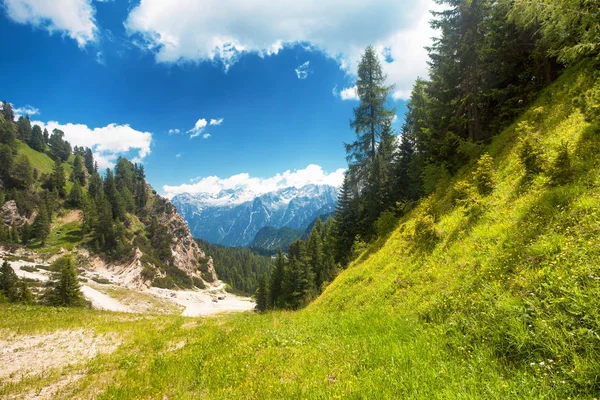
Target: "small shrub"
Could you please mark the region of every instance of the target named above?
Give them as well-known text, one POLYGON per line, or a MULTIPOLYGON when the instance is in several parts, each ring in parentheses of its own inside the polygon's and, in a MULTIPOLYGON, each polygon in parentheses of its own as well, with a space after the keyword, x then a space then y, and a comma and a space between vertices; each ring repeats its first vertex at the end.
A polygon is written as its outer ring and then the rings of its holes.
POLYGON ((571 163, 571 159, 567 143, 563 142, 560 146, 558 154, 549 169, 548 174, 550 177, 550 182, 549 182, 551 186, 559 186, 564 185, 568 183, 572 180, 573 175, 573 171, 571 163))
POLYGON ((145 281, 151 281, 155 278, 157 273, 156 268, 150 265, 146 264, 147 265, 144 265, 140 275, 144 280, 145 281))
POLYGON ((92 277, 91 280, 97 283, 102 284, 109 284, 111 283, 110 280, 107 279, 103 277, 92 277))
POLYGON ((439 239, 439 234, 436 228, 434 218, 430 215, 421 215, 417 217, 416 216, 413 234, 413 240, 418 246, 427 247, 433 246, 439 239))
POLYGON ((375 224, 378 237, 381 238, 386 236, 394 230, 396 226, 398 221, 395 215, 391 210, 387 210, 380 215, 375 224))
POLYGON ((539 149, 539 143, 532 143, 533 141, 530 137, 526 136, 521 139, 519 146, 518 152, 520 161, 523 166, 525 170, 526 177, 530 178, 538 174, 542 171, 542 163, 541 152, 537 149, 539 149))
POLYGON ((39 271, 39 269, 34 266, 22 266, 21 269, 22 270, 30 273, 39 271))
POLYGON ((175 284, 172 278, 167 276, 166 277, 162 277, 156 278, 152 281, 152 286, 165 289, 173 289, 175 288, 175 284))
POLYGON ((205 289, 206 287, 203 280, 197 277, 192 277, 192 280, 195 287, 199 289, 205 289))
POLYGON ((367 248, 368 247, 367 243, 363 241, 360 235, 356 235, 356 236, 351 249, 351 259, 354 260, 358 258, 367 248))
POLYGON ((486 153, 478 161, 476 170, 473 173, 473 180, 478 192, 482 195, 486 195, 490 193, 493 189, 494 185, 493 176, 493 172, 494 168, 493 159, 490 155, 486 153))

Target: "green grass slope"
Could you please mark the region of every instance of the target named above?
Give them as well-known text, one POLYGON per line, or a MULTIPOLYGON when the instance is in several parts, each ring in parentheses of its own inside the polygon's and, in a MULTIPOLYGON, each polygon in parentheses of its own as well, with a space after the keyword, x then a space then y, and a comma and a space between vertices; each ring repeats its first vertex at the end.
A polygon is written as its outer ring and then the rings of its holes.
MULTIPOLYGON (((300 312, 246 313, 196 320, 173 317, 125 318, 121 315, 81 310, 50 311, 42 308, 3 307, 0 329, 24 333, 60 329, 90 329, 100 333, 113 332, 124 339, 117 352, 71 368, 70 373, 86 376, 59 390, 57 398, 96 396, 105 399, 166 398, 264 399, 297 398, 391 398, 453 399, 596 398, 600 390, 600 220, 600 129, 586 120, 577 105, 583 97, 595 102, 592 91, 600 85, 598 72, 588 65, 571 69, 543 93, 529 111, 497 137, 486 150, 494 158, 493 189, 487 196, 461 195, 475 168, 469 165, 401 221, 390 237, 377 243, 341 274, 312 305, 300 312), (573 181, 563 186, 551 186, 546 172, 527 182, 518 156, 519 140, 525 130, 537 140, 536 146, 550 165, 562 141, 567 142, 572 155, 573 181)), ((40 382, 31 381, 0 386, 0 397, 24 392, 40 382)), ((58 372, 44 375, 43 385, 60 381, 58 372)))

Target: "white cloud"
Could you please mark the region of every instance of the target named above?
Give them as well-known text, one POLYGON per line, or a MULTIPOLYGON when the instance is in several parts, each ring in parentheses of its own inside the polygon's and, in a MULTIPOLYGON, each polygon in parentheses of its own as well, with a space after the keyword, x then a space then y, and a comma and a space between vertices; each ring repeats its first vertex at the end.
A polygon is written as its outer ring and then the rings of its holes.
POLYGON ((175 157, 177 158, 181 158, 182 154, 180 153, 178 153, 178 155, 177 153, 175 157))
POLYGON ((29 24, 35 27, 47 30, 50 33, 58 32, 73 39, 78 43, 79 47, 83 47, 88 43, 96 40, 97 27, 95 23, 94 14, 95 10, 91 4, 91 0, 4 0, 5 8, 8 16, 14 21, 21 24, 29 24))
POLYGON ((342 100, 350 100, 354 101, 359 100, 359 99, 356 86, 348 88, 346 88, 339 92, 339 95, 342 100))
POLYGON ((309 66, 310 62, 306 60, 306 62, 297 67, 295 70, 297 77, 302 80, 306 79, 310 73, 309 66))
MULTIPOLYGON (((211 134, 207 133, 204 133, 207 126, 220 126, 224 122, 224 118, 216 119, 210 119, 210 123, 204 118, 198 120, 193 128, 187 131, 190 135, 190 139, 196 138, 201 135, 203 139, 207 139, 211 137, 211 134)), ((170 130, 169 133, 179 133, 179 129, 175 130, 170 130)))
POLYGON ((190 133, 190 139, 192 139, 196 137, 201 135, 206 127, 207 127, 208 123, 206 119, 199 119, 196 123, 194 127, 186 133, 190 133))
POLYGON ((282 173, 277 173, 274 177, 264 178, 251 177, 248 173, 243 173, 222 179, 216 176, 202 177, 192 179, 190 184, 184 184, 177 186, 172 186, 166 185, 162 187, 166 197, 171 198, 177 194, 188 193, 192 194, 205 193, 215 194, 225 189, 244 189, 259 194, 270 192, 281 188, 292 187, 300 188, 308 184, 325 184, 339 187, 343 182, 345 170, 339 169, 330 173, 326 173, 321 166, 311 164, 304 169, 292 171, 288 170, 282 173))
POLYGON ((179 134, 180 132, 180 130, 178 129, 170 129, 168 132, 169 135, 175 134, 179 134))
POLYGON ((17 121, 19 117, 28 115, 31 117, 35 115, 39 115, 40 113, 39 109, 29 105, 17 108, 12 104, 11 104, 15 118, 17 121))
POLYGON ((435 6, 434 0, 408 0, 404 1, 374 0, 367 2, 363 0, 300 1, 292 0, 247 0, 240 2, 213 0, 196 1, 182 0, 142 0, 131 11, 125 23, 126 28, 135 41, 142 42, 146 48, 154 53, 158 62, 202 61, 220 61, 226 69, 232 66, 242 54, 249 52, 265 55, 275 54, 286 45, 300 44, 321 51, 338 61, 342 69, 354 77, 357 63, 364 48, 370 44, 387 56, 384 68, 389 77, 390 82, 397 85, 395 98, 406 98, 416 78, 427 74, 427 53, 423 48, 431 43, 430 38, 434 33, 429 26, 429 10, 435 6))
POLYGON ((112 167, 114 163, 119 155, 126 155, 132 151, 137 151, 137 156, 131 161, 136 162, 140 162, 151 152, 152 134, 148 132, 137 131, 126 124, 124 125, 110 124, 104 127, 98 128, 90 128, 84 124, 75 124, 71 123, 63 124, 53 121, 45 123, 38 121, 32 121, 32 124, 36 124, 41 125, 42 129, 47 128, 50 133, 55 129, 63 131, 65 135, 65 139, 73 145, 89 147, 93 150, 95 159, 101 169, 112 167))

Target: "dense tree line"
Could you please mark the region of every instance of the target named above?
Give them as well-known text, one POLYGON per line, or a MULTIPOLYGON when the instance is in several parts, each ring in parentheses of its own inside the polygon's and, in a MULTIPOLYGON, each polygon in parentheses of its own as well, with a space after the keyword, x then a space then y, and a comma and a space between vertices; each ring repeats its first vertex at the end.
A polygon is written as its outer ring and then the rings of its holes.
POLYGON ((318 218, 306 240, 298 240, 292 243, 287 250, 287 255, 284 255, 280 248, 269 275, 263 274, 260 279, 256 295, 257 301, 257 310, 262 311, 279 308, 296 309, 302 307, 318 296, 323 290, 336 276, 339 268, 333 257, 335 248, 334 225, 331 219, 323 223, 318 218))
POLYGON ((111 260, 126 260, 132 256, 136 247, 143 251, 144 277, 164 287, 184 287, 203 286, 201 281, 194 282, 188 275, 176 268, 170 246, 174 239, 166 227, 159 222, 160 217, 175 210, 168 201, 157 196, 150 204, 144 168, 141 164, 135 164, 122 157, 118 159, 114 168, 99 172, 91 149, 77 146, 73 147, 64 138, 64 132, 56 129, 50 134, 35 124, 32 128, 28 116, 21 117, 15 122, 11 104, 3 101, 0 117, 0 206, 11 200, 15 201, 19 214, 29 220, 8 226, 0 222, 0 242, 27 245, 45 244, 51 232, 52 221, 59 214, 71 209, 82 211, 81 240, 90 249, 111 260), (48 155, 54 162, 51 172, 43 173, 35 169, 27 155, 19 150, 24 144, 39 152, 48 155), (137 223, 142 223, 143 229, 135 229, 137 223))
MULTIPOLYGON (((418 79, 413 87, 401 132, 393 132, 391 124, 395 111, 390 105, 389 96, 394 88, 387 84, 381 63, 375 50, 369 46, 364 52, 358 66, 357 93, 360 101, 350 125, 356 134, 356 140, 345 145, 348 167, 340 192, 335 217, 326 230, 332 240, 322 242, 323 255, 332 265, 345 267, 367 247, 367 243, 385 236, 394 229, 397 219, 413 207, 415 203, 449 180, 462 166, 477 162, 469 188, 484 196, 492 188, 491 171, 494 163, 490 156, 482 153, 484 146, 530 104, 542 88, 554 80, 565 66, 587 57, 598 57, 600 50, 600 28, 597 3, 571 1, 437 0, 444 10, 433 13, 432 25, 440 34, 429 49, 429 79, 418 79)), ((311 300, 328 280, 319 277, 314 255, 315 242, 313 233, 307 241, 292 243, 286 256, 279 252, 273 271, 260 282, 257 292, 257 309, 262 310, 273 308, 297 308, 311 300)), ((535 150, 524 134, 521 157, 529 175, 540 172, 535 150)), ((552 182, 565 182, 569 173, 569 155, 565 149, 551 169, 552 182)), ((587 110, 588 118, 598 118, 593 110, 587 110)), ((422 221, 425 228, 432 221, 422 221)))
POLYGON ((261 276, 269 274, 273 263, 272 257, 257 254, 249 248, 237 247, 227 247, 211 244, 202 240, 196 239, 196 241, 207 257, 212 257, 214 266, 219 279, 231 286, 234 290, 244 293, 254 293, 258 287, 261 276))
POLYGON ((557 1, 438 0, 445 9, 433 13, 432 25, 441 34, 428 49, 430 60, 429 79, 417 79, 408 102, 404 125, 399 132, 392 132, 390 126, 393 113, 388 100, 392 88, 388 86, 376 53, 372 47, 366 49, 358 67, 357 91, 361 104, 355 108, 351 126, 356 133, 356 141, 346 145, 348 168, 340 193, 335 220, 336 238, 335 261, 346 266, 356 253, 356 249, 386 233, 394 217, 399 217, 421 198, 428 195, 445 182, 463 166, 479 159, 485 144, 520 113, 535 97, 540 89, 552 81, 568 63, 573 63, 585 57, 597 56, 600 50, 600 25, 598 21, 598 5, 593 2, 557 1))

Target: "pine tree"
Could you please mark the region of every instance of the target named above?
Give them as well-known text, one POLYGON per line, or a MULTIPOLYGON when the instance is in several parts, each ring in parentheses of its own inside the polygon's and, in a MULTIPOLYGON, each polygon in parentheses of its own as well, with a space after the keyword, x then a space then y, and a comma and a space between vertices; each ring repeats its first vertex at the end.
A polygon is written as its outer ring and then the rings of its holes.
POLYGON ((122 219, 125 214, 125 209, 122 198, 120 194, 117 189, 116 184, 113 173, 110 169, 107 169, 103 187, 105 195, 111 205, 114 220, 116 218, 122 219))
POLYGON ((13 122, 14 120, 14 113, 11 104, 3 100, 2 105, 2 114, 7 121, 13 122))
POLYGON ((323 282, 323 261, 324 257, 323 252, 323 244, 321 235, 322 225, 320 218, 318 217, 306 242, 306 252, 307 262, 309 266, 314 273, 314 284, 315 288, 319 289, 323 282))
POLYGON ((71 258, 67 256, 56 261, 54 265, 55 269, 57 269, 48 285, 44 298, 47 304, 54 306, 71 307, 84 307, 89 304, 84 298, 80 288, 77 271, 74 266, 71 258))
POLYGON ((80 185, 80 187, 84 187, 86 183, 86 179, 83 167, 82 159, 80 155, 76 155, 73 164, 73 168, 71 176, 71 179, 73 182, 78 181, 80 185))
POLYGON ((19 279, 14 271, 8 262, 5 259, 0 270, 0 290, 4 295, 10 302, 17 302, 19 299, 19 279))
POLYGON ((284 274, 285 264, 285 258, 281 249, 281 247, 278 251, 276 258, 275 265, 271 274, 270 279, 268 291, 269 300, 268 301, 268 308, 278 308, 282 306, 281 296, 282 292, 282 283, 284 274))
POLYGON ((31 139, 29 142, 30 147, 37 151, 43 152, 45 147, 44 138, 42 131, 39 125, 34 125, 32 129, 31 135, 31 139))
POLYGON ((84 160, 84 164, 89 174, 92 175, 96 170, 94 167, 94 160, 92 151, 89 147, 85 149, 84 160))
POLYGON ((32 131, 32 129, 30 121, 29 116, 24 116, 26 117, 20 116, 17 123, 18 129, 18 135, 19 139, 25 143, 29 143, 31 139, 32 131))
POLYGON ((43 204, 39 209, 38 214, 35 219, 32 228, 34 237, 40 240, 43 246, 45 244, 46 240, 49 235, 50 231, 50 219, 48 215, 47 208, 43 204))
POLYGON ((258 288, 256 292, 256 310, 259 312, 263 312, 267 310, 268 305, 267 292, 266 277, 264 273, 260 279, 258 288))
POLYGON ((80 181, 76 179, 73 184, 71 190, 69 194, 68 201, 71 207, 76 208, 81 208, 83 199, 83 192, 79 182, 80 181))
POLYGON ((60 197, 64 198, 66 195, 66 181, 64 169, 60 160, 61 159, 56 159, 55 162, 52 175, 52 185, 53 189, 56 189, 60 197))
POLYGON ((49 144, 49 134, 47 129, 45 128, 44 127, 43 136, 44 144, 47 145, 49 144))

